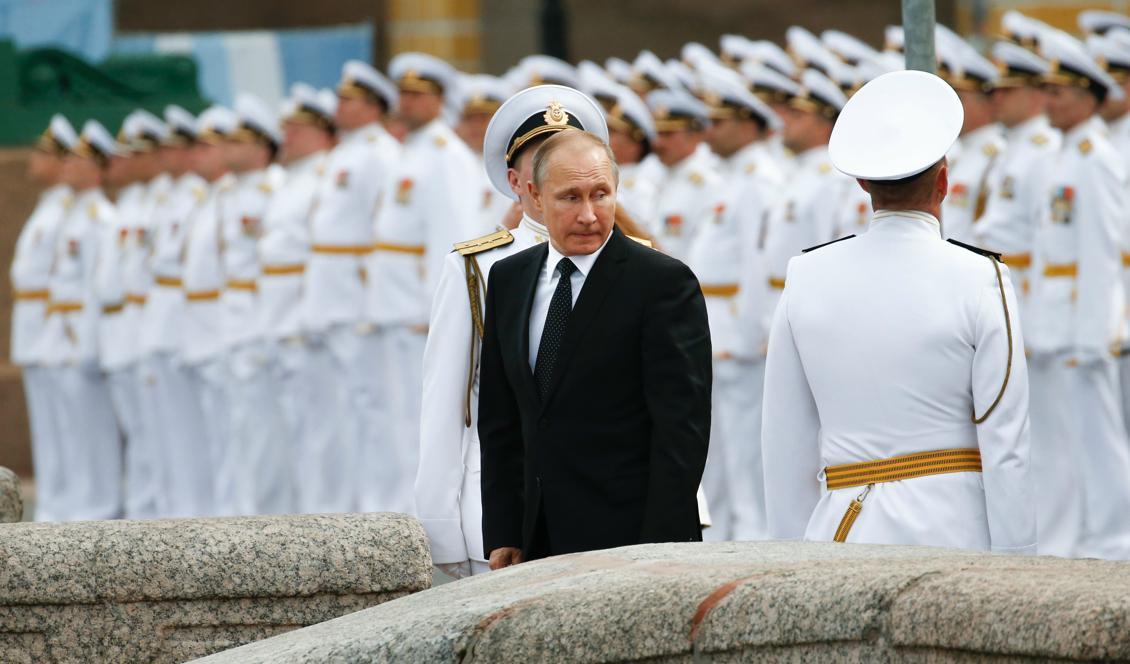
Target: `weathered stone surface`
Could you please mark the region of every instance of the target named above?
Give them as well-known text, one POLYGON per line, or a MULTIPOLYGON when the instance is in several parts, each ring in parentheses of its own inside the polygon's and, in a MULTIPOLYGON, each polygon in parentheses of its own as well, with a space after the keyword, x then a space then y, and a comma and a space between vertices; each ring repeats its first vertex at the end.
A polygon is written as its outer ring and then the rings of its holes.
POLYGON ((4 467, 0 467, 0 523, 15 523, 21 521, 23 512, 23 502, 21 497, 19 480, 15 473, 4 467))
POLYGON ((83 522, 66 524, 9 524, 0 528, 0 662, 184 661, 336 617, 431 587, 431 565, 425 533, 417 520, 398 514, 355 514, 144 521, 83 522))
POLYGON ((205 658, 210 663, 401 662, 694 662, 703 661, 856 662, 861 661, 922 662, 1130 660, 1130 563, 1003 556, 927 548, 780 542, 647 545, 550 559, 460 581, 317 625, 205 658))

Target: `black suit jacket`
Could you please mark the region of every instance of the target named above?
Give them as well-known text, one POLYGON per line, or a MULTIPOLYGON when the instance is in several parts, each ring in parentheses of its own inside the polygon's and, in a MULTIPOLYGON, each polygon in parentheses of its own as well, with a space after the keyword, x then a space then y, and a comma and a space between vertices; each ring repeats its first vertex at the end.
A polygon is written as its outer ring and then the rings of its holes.
POLYGON ((694 541, 702 539, 696 496, 707 454, 711 406, 711 348, 705 304, 697 279, 685 265, 615 231, 589 273, 570 316, 546 401, 540 399, 528 360, 528 323, 538 278, 549 251, 544 243, 496 263, 490 271, 482 352, 478 427, 481 443, 484 545, 487 553, 504 546, 521 547, 528 558, 651 542, 694 541), (535 530, 548 534, 548 542, 535 543, 535 530))

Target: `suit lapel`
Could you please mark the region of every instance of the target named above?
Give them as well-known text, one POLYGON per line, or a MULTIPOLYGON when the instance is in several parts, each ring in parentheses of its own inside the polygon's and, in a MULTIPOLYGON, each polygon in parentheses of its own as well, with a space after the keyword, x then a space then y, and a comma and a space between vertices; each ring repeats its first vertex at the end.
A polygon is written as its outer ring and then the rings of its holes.
POLYGON ((539 401, 539 396, 528 361, 530 345, 529 332, 529 321, 537 285, 540 277, 541 268, 545 262, 548 251, 547 243, 542 243, 536 251, 531 252, 530 259, 523 268, 518 280, 519 288, 518 294, 523 298, 522 307, 516 320, 518 328, 515 332, 516 338, 520 340, 520 351, 519 359, 523 381, 535 402, 539 401))
POLYGON ((626 254, 624 244, 626 240, 614 226, 613 236, 600 254, 586 278, 576 304, 570 314, 565 333, 554 368, 549 391, 545 400, 542 404, 543 409, 551 402, 569 367, 572 358, 584 333, 591 324, 612 287, 621 275, 626 254))

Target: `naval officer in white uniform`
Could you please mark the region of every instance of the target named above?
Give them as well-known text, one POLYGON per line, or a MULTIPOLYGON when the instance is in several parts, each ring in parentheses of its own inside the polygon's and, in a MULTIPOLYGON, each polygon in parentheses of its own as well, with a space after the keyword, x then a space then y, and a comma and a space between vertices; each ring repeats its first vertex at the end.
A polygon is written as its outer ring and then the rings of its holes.
POLYGON ((986 252, 943 242, 937 217, 948 186, 945 155, 960 131, 964 117, 958 95, 940 78, 920 71, 886 73, 866 85, 847 102, 832 134, 828 153, 834 165, 870 192, 876 212, 866 235, 836 242, 792 259, 769 338, 762 438, 770 535, 776 538, 926 545, 1023 553, 1035 552, 1036 524, 1029 467, 1027 375, 1012 286, 1005 267, 986 252))

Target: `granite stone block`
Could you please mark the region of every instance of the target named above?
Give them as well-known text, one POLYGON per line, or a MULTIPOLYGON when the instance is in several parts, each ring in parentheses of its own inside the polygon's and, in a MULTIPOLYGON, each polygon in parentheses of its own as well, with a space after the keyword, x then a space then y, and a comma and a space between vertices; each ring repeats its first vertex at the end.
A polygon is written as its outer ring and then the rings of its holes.
POLYGON ((23 502, 21 497, 19 479, 12 470, 0 466, 0 523, 15 523, 21 521, 23 513, 23 502))
POLYGON ((1130 563, 1009 556, 929 548, 797 542, 649 544, 553 558, 447 584, 333 620, 204 658, 207 663, 450 662, 768 662, 941 662, 1130 661, 1130 563))
POLYGON ((354 514, 139 521, 82 522, 63 524, 29 523, 0 525, 0 662, 180 662, 344 615, 431 587, 431 562, 424 530, 416 519, 399 514, 354 514))

